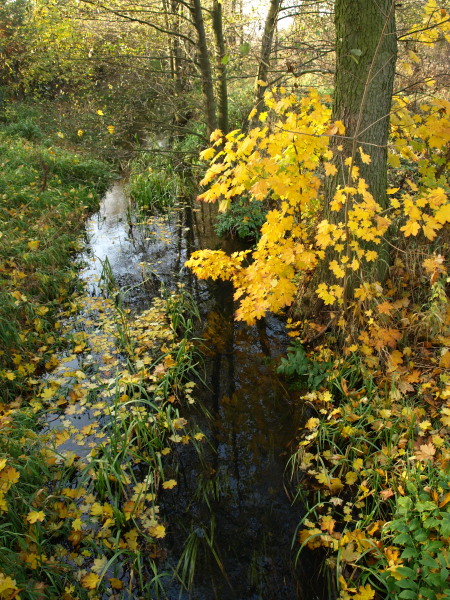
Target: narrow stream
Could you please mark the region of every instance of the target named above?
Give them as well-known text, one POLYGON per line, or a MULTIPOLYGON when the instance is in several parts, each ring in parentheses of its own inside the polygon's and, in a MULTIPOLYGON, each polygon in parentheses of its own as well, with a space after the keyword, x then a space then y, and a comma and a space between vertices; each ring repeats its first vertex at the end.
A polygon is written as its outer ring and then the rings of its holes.
POLYGON ((106 194, 99 211, 87 224, 88 239, 87 264, 81 275, 94 295, 98 295, 106 264, 120 290, 121 302, 136 312, 146 308, 151 297, 159 293, 161 286, 172 290, 181 282, 192 295, 202 314, 202 324, 198 332, 205 357, 205 382, 199 400, 205 411, 186 408, 189 421, 195 421, 210 441, 201 460, 191 447, 181 447, 176 458, 179 465, 177 490, 161 506, 169 525, 166 540, 166 566, 193 577, 193 586, 187 593, 174 578, 167 578, 166 592, 168 599, 219 600, 313 600, 318 597, 312 574, 317 566, 302 559, 301 564, 293 564, 298 546, 291 548, 297 525, 302 515, 300 503, 292 504, 293 495, 285 468, 303 413, 295 397, 275 375, 277 360, 285 351, 289 340, 282 321, 271 316, 250 327, 233 321, 232 289, 228 284, 200 282, 182 266, 193 250, 205 247, 231 249, 214 235, 212 210, 210 205, 181 203, 169 217, 156 217, 142 223, 128 202, 123 184, 119 181, 106 194))

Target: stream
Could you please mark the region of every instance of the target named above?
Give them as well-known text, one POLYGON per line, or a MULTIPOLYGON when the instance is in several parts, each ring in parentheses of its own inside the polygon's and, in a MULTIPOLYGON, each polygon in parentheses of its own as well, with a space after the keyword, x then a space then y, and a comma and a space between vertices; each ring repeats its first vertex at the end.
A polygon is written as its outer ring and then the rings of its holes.
MULTIPOLYGON (((198 387, 199 403, 203 408, 187 407, 185 417, 205 433, 209 442, 201 459, 191 446, 178 445, 176 460, 179 465, 177 489, 160 504, 169 526, 165 541, 167 571, 182 563, 188 573, 190 569, 187 547, 195 549, 196 559, 192 587, 188 593, 173 576, 165 579, 165 593, 168 599, 219 600, 312 600, 321 597, 316 580, 317 565, 306 552, 295 565, 298 542, 292 547, 298 523, 303 515, 300 502, 293 504, 294 494, 286 467, 298 429, 303 420, 302 408, 297 398, 276 375, 277 361, 286 351, 289 340, 282 320, 270 315, 252 327, 233 321, 234 306, 231 286, 226 283, 200 282, 182 266, 192 251, 201 248, 222 248, 228 252, 236 249, 236 243, 219 239, 213 231, 214 212, 210 205, 180 201, 168 217, 142 218, 128 202, 123 182, 117 182, 105 195, 99 211, 87 223, 88 244, 83 259, 86 266, 80 274, 92 296, 98 296, 106 265, 119 290, 121 303, 137 314, 147 307, 151 298, 160 293, 161 287, 171 290, 182 284, 191 294, 201 313, 201 324, 195 334, 201 339, 205 358, 204 385, 198 387)), ((87 426, 92 418, 86 411, 81 417, 87 426)))

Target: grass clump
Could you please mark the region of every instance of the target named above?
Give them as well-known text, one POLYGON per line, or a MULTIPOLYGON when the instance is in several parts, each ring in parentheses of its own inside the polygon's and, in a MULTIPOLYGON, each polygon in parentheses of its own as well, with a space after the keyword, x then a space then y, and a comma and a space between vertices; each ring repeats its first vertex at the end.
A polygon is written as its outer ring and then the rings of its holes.
POLYGON ((145 154, 132 161, 129 182, 129 191, 131 199, 142 209, 151 213, 158 212, 167 212, 175 203, 178 197, 182 195, 185 188, 185 183, 182 178, 169 163, 162 165, 149 154, 145 154))

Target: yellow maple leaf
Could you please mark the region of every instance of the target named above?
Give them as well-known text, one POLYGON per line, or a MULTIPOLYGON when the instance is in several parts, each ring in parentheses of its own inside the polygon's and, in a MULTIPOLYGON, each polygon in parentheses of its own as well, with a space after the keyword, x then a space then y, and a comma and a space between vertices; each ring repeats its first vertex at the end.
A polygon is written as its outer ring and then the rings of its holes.
POLYGON ((10 577, 5 575, 4 573, 0 571, 0 597, 7 599, 19 598, 18 594, 19 590, 16 584, 16 581, 10 577))
POLYGON ((357 471, 360 471, 362 468, 364 463, 362 459, 360 458, 358 458, 354 460, 352 464, 353 468, 357 471))
POLYGON ((32 524, 36 523, 37 522, 42 522, 45 518, 45 513, 42 511, 30 511, 27 516, 27 521, 32 524))
POLYGON ((81 531, 83 526, 83 524, 80 518, 76 518, 72 523, 72 526, 71 526, 74 531, 81 531))
POLYGON ((80 582, 83 587, 87 589, 96 589, 96 588, 100 581, 100 577, 95 573, 90 573, 82 577, 80 582))
POLYGON ((313 417, 311 417, 306 423, 304 427, 309 430, 316 428, 320 423, 320 419, 313 417))
POLYGON ((420 224, 416 221, 412 220, 408 220, 406 224, 399 229, 404 232, 405 237, 408 237, 412 235, 415 236, 417 235, 421 228, 420 224))
POLYGON ((116 578, 110 578, 109 581, 112 588, 115 589, 119 590, 123 588, 123 582, 120 580, 116 578))
POLYGON ((444 204, 446 205, 440 207, 434 216, 434 217, 438 223, 444 224, 448 222, 450 222, 450 203, 448 204, 444 204))
POLYGON ((211 158, 215 156, 216 151, 213 147, 209 147, 211 148, 206 149, 201 152, 200 153, 200 158, 203 160, 207 161, 211 159, 211 158))
POLYGON ((368 584, 364 586, 359 586, 358 591, 355 595, 354 595, 352 600, 372 600, 375 596, 375 590, 368 584))
POLYGON ((164 481, 162 485, 163 489, 173 489, 177 484, 176 480, 172 479, 170 480, 164 481))
POLYGON ((350 471, 346 473, 345 478, 346 484, 351 485, 356 482, 358 478, 358 474, 357 473, 353 471, 350 471))
POLYGON ((341 278, 345 276, 345 270, 338 264, 336 260, 332 260, 329 265, 329 268, 337 278, 341 278))
POLYGON ((13 467, 9 466, 5 466, 0 472, 0 491, 4 491, 4 492, 8 491, 13 484, 17 483, 20 477, 20 473, 13 467))
POLYGON ((132 551, 138 551, 139 547, 138 541, 139 534, 137 530, 133 529, 131 530, 125 534, 125 538, 127 541, 127 547, 132 551))
POLYGON ((398 350, 394 350, 394 351, 390 353, 388 360, 388 366, 390 371, 394 371, 397 370, 398 366, 403 363, 403 353, 398 350))
POLYGON ((40 241, 38 240, 32 240, 27 243, 27 245, 29 249, 34 251, 38 249, 40 244, 40 241))
POLYGON ((3 513, 8 512, 8 505, 6 500, 4 496, 4 492, 1 492, 0 490, 0 513, 3 513))
POLYGON ((154 538, 158 538, 160 539, 165 537, 166 533, 166 531, 164 525, 158 524, 157 525, 151 526, 148 530, 150 535, 154 538))
POLYGON ((331 163, 327 162, 324 163, 325 170, 325 174, 326 176, 335 175, 338 171, 336 166, 331 163))

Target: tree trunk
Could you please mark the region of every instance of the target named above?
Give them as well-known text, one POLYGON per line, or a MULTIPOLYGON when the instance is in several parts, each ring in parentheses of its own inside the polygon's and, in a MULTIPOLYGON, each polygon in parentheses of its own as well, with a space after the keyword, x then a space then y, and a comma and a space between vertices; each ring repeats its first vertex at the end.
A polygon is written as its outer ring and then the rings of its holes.
MULTIPOLYGON (((344 166, 344 160, 352 156, 353 164, 360 168, 360 177, 364 178, 373 197, 383 208, 387 206, 387 144, 389 129, 389 118, 391 106, 397 51, 395 20, 395 0, 335 0, 336 49, 336 66, 334 98, 332 119, 342 121, 346 128, 345 137, 336 136, 331 139, 330 147, 335 152, 334 163, 338 170, 336 175, 326 178, 325 189, 325 216, 329 222, 345 222, 344 210, 337 212, 331 211, 330 206, 338 185, 344 186, 349 184, 348 171, 344 166), (372 158, 369 165, 362 162, 359 147, 372 158)), ((387 272, 388 260, 387 248, 378 248, 380 258, 376 267, 376 276, 382 280, 387 272)), ((326 264, 320 276, 323 282, 332 279, 326 264)))
POLYGON ((228 102, 227 79, 226 54, 223 31, 222 4, 220 0, 214 0, 212 12, 212 22, 216 45, 217 93, 217 106, 218 112, 217 119, 219 128, 224 134, 228 133, 228 102))
POLYGON ((201 0, 191 0, 190 9, 194 26, 197 32, 198 40, 198 51, 199 61, 202 83, 202 90, 204 98, 205 110, 207 129, 209 134, 217 128, 216 109, 212 72, 205 30, 201 4, 201 0))
POLYGON ((261 44, 261 50, 257 78, 255 100, 255 105, 257 112, 249 125, 250 129, 257 125, 257 120, 266 87, 259 84, 259 81, 267 83, 274 34, 276 30, 278 15, 282 0, 271 0, 265 23, 264 31, 261 44))

